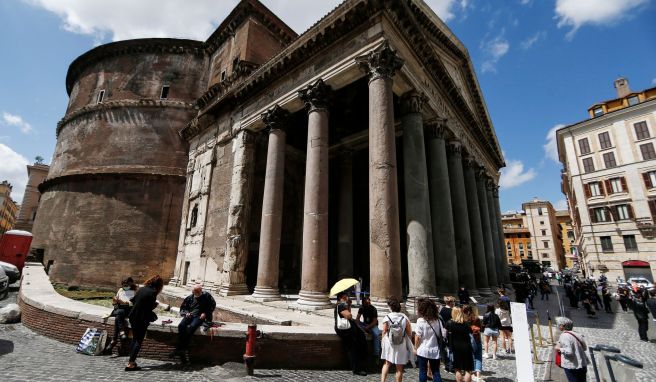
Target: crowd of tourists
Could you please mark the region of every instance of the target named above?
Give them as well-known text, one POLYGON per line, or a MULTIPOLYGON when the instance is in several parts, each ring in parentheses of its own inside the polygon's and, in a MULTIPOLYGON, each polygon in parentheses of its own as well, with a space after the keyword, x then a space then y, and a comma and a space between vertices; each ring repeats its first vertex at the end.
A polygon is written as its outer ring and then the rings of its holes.
POLYGON ((371 357, 368 353, 367 334, 373 339, 373 358, 381 367, 381 381, 386 381, 389 374, 393 373, 396 382, 402 381, 405 366, 409 363, 419 369, 419 381, 441 381, 439 366, 443 365, 445 372, 455 374, 456 381, 482 381, 483 359, 497 360, 497 353, 513 353, 512 324, 510 313, 510 300, 503 289, 499 290, 499 299, 497 305, 486 305, 486 312, 481 316, 477 306, 470 303, 466 289, 462 288, 458 294, 458 306, 455 297, 446 296, 442 305, 427 298, 421 298, 416 301, 416 324, 413 332, 410 318, 402 312, 401 301, 393 296, 386 301, 390 312, 382 320, 379 330, 377 309, 372 305, 369 297, 365 297, 357 313, 353 315, 350 298, 346 292, 339 292, 337 304, 334 311, 335 331, 341 339, 350 362, 353 374, 367 376, 366 368, 371 357))

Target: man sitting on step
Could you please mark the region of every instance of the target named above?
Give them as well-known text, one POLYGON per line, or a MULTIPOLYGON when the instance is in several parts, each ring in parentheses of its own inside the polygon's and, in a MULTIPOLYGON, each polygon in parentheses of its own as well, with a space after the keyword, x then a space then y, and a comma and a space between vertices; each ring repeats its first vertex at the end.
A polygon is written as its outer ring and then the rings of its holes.
POLYGON ((185 364, 188 360, 185 353, 194 334, 199 327, 206 321, 212 321, 212 314, 217 304, 211 294, 202 290, 202 285, 196 285, 192 290, 192 294, 185 298, 180 308, 180 314, 183 318, 178 326, 178 343, 175 349, 169 356, 172 358, 179 354, 185 364))

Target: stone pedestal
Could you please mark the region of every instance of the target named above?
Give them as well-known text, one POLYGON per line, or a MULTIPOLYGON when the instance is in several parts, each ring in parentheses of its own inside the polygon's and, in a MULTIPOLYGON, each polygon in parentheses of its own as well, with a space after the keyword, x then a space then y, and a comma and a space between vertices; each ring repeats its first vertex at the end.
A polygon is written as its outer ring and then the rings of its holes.
POLYGON ((345 150, 340 153, 339 164, 339 186, 338 209, 338 237, 337 260, 337 279, 350 278, 355 277, 354 272, 354 268, 353 230, 353 161, 352 152, 345 150))
POLYGON ((481 219, 479 207, 478 194, 475 175, 478 166, 472 157, 468 157, 464 162, 464 169, 467 206, 470 227, 470 231, 476 281, 478 292, 483 296, 488 296, 492 294, 489 285, 487 273, 487 268, 481 219))
POLYGON ((432 297, 436 296, 434 260, 431 229, 429 192, 423 126, 422 105, 425 101, 425 96, 412 91, 403 95, 401 106, 403 135, 404 172, 406 224, 408 255, 409 300, 421 296, 432 297))
POLYGON ((221 296, 248 294, 245 272, 248 256, 248 235, 247 228, 250 216, 250 200, 252 192, 252 182, 254 166, 254 134, 247 130, 241 130, 232 141, 234 151, 232 176, 230 194, 226 241, 226 250, 221 277, 221 286, 219 292, 221 296))
POLYGON ((481 166, 476 173, 476 182, 481 220, 483 234, 485 253, 486 269, 487 267, 488 284, 494 293, 498 285, 495 255, 495 250, 490 221, 489 211, 486 188, 487 175, 485 175, 485 171, 481 166))
POLYGON ((402 297, 402 282, 399 228, 398 193, 396 161, 392 76, 404 63, 385 42, 381 47, 357 59, 364 71, 368 74, 369 80, 369 209, 370 265, 370 281, 372 302, 383 311, 387 309, 385 301, 388 296, 402 297))
POLYGON ((308 130, 306 164, 306 172, 304 198, 304 220, 303 224, 302 257, 301 288, 297 304, 300 308, 311 309, 316 309, 330 306, 327 281, 328 265, 328 178, 329 162, 328 151, 329 147, 327 98, 331 88, 319 80, 300 92, 299 96, 305 103, 308 110, 308 130))
POLYGON ((458 271, 455 242, 455 236, 451 198, 450 183, 447 162, 447 155, 445 143, 446 121, 442 119, 433 121, 428 124, 426 129, 428 162, 428 175, 430 194, 430 209, 437 288, 437 293, 441 296, 456 294, 458 288, 458 271))
POLYGON ((448 145, 448 154, 447 158, 449 174, 449 180, 453 214, 453 219, 455 231, 455 240, 459 283, 467 288, 472 296, 478 295, 474 266, 468 210, 462 160, 462 147, 459 141, 450 141, 448 145))
POLYGON ((263 301, 270 301, 280 299, 278 286, 279 270, 279 258, 281 239, 281 231, 283 207, 284 173, 286 141, 286 134, 285 130, 287 122, 288 112, 276 105, 275 107, 263 114, 262 118, 269 131, 269 135, 265 179, 262 208, 262 214, 260 234, 260 240, 257 282, 252 298, 263 301))

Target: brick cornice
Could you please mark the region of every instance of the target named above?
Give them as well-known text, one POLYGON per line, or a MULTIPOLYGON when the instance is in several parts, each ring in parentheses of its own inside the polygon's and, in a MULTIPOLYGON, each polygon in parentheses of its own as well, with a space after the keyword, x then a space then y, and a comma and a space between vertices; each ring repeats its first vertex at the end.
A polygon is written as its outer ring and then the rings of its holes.
POLYGON ((166 179, 181 183, 186 181, 185 169, 174 169, 178 171, 160 171, 156 172, 152 170, 141 172, 134 171, 128 172, 109 171, 105 172, 100 171, 62 175, 49 178, 43 181, 38 187, 39 192, 44 193, 53 187, 61 184, 91 180, 114 179, 122 178, 125 179, 166 179))
POLYGON ((68 114, 57 123, 56 136, 58 137, 62 129, 69 123, 81 117, 89 114, 102 112, 114 109, 120 109, 133 107, 136 108, 180 108, 194 110, 194 104, 172 100, 160 100, 142 99, 134 100, 126 99, 124 100, 116 100, 106 101, 102 103, 86 106, 68 114))

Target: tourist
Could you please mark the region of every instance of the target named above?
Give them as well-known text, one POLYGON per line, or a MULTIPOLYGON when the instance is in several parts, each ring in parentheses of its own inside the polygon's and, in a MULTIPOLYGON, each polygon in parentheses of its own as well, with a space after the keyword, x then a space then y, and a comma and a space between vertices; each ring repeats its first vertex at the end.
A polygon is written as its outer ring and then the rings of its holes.
POLYGON ((346 292, 339 292, 337 295, 337 304, 334 313, 335 324, 334 329, 336 333, 340 338, 343 346, 348 355, 353 374, 356 375, 367 376, 365 359, 367 355, 366 338, 364 333, 359 327, 357 323, 353 318, 350 308, 349 297, 346 292), (338 317, 349 321, 348 328, 338 328, 338 317))
POLYGON ((561 332, 557 343, 555 347, 557 351, 561 353, 561 365, 569 382, 585 382, 587 369, 588 359, 586 354, 587 346, 582 335, 572 331, 573 327, 573 323, 568 317, 556 317, 556 324, 561 332))
POLYGON ((512 334, 513 330, 509 304, 504 301, 498 301, 498 306, 495 312, 499 317, 501 326, 500 329, 502 346, 504 347, 506 354, 510 354, 513 348, 512 339, 512 334))
POLYGON ((481 329, 483 325, 479 316, 478 308, 474 305, 468 305, 463 308, 463 313, 465 314, 466 318, 470 325, 472 332, 472 345, 474 360, 474 376, 472 376, 472 380, 478 382, 486 382, 481 378, 482 366, 483 368, 482 353, 481 329))
POLYGON ((493 341, 494 346, 493 349, 492 358, 496 360, 497 346, 498 346, 497 342, 501 325, 500 317, 495 313, 495 308, 493 304, 488 304, 487 307, 486 312, 483 318, 484 336, 484 352, 482 358, 489 359, 489 347, 490 337, 493 341))
MULTIPOLYGON (((439 310, 439 314, 445 327, 451 319, 451 312, 455 305, 455 298, 452 296, 446 296, 444 300, 446 305, 439 310)), ((449 349, 447 349, 448 354, 444 355, 442 358, 444 363, 445 369, 449 374, 454 372, 452 364, 452 356, 449 349)))
POLYGON ((452 311, 452 319, 447 325, 449 344, 451 350, 453 354, 453 365, 455 372, 457 382, 471 382, 471 372, 474 368, 473 359, 474 359, 470 336, 472 332, 470 325, 466 322, 466 318, 461 308, 456 307, 452 311))
POLYGON ((381 343, 380 331, 378 324, 377 310, 371 303, 370 296, 364 296, 362 299, 362 307, 360 307, 357 314, 356 321, 365 332, 371 334, 373 341, 373 355, 380 363, 381 343), (363 322, 361 320, 362 316, 363 322))
POLYGON ((189 363, 186 352, 196 330, 206 322, 211 322, 213 317, 213 312, 216 307, 216 303, 211 294, 202 290, 202 285, 198 284, 192 288, 192 294, 186 297, 183 301, 180 307, 180 316, 183 317, 178 326, 178 342, 176 347, 169 355, 170 359, 177 355, 181 356, 183 363, 189 363))
POLYGON ((459 304, 464 305, 468 305, 470 301, 470 296, 469 292, 466 287, 463 284, 458 291, 459 304))
POLYGON ((164 284, 163 280, 158 274, 144 282, 144 286, 138 289, 135 296, 132 301, 134 305, 129 315, 129 320, 132 330, 133 337, 130 347, 130 354, 128 364, 124 371, 136 371, 141 369, 135 362, 146 334, 147 328, 151 322, 155 321, 157 317, 153 310, 157 307, 158 303, 156 300, 157 295, 162 291, 164 284))
POLYGON ((383 329, 382 350, 381 359, 385 360, 381 373, 381 382, 385 382, 391 366, 395 364, 395 382, 402 381, 404 369, 404 365, 413 360, 412 343, 410 339, 412 335, 412 331, 410 322, 407 316, 401 312, 401 305, 399 300, 394 297, 390 297, 387 302, 390 312, 383 320, 383 329))
POLYGON ((506 301, 509 305, 511 301, 510 299, 506 294, 506 292, 504 288, 501 288, 497 290, 497 292, 499 296, 499 300, 506 301))
POLYGON ((135 295, 137 287, 132 278, 130 277, 122 281, 121 287, 112 299, 112 301, 114 308, 111 314, 114 318, 115 316, 113 337, 111 341, 104 350, 104 353, 111 354, 114 347, 118 342, 119 337, 122 340, 127 339, 127 331, 126 320, 132 308, 132 299, 135 295))
POLYGON ((628 289, 624 287, 618 287, 618 291, 617 292, 618 296, 618 300, 622 309, 624 313, 628 313, 628 309, 629 293, 628 289))
POLYGON ((646 304, 645 298, 643 293, 634 293, 631 297, 628 303, 629 306, 633 312, 636 319, 638 323, 638 330, 639 336, 641 341, 648 342, 648 338, 647 334, 648 328, 648 320, 649 310, 646 304))
POLYGON ((444 328, 441 323, 437 308, 434 302, 426 298, 418 301, 418 318, 415 331, 416 333, 414 346, 419 372, 419 382, 426 382, 428 379, 428 365, 433 372, 433 381, 441 381, 441 377, 439 373, 440 358, 444 356, 440 351, 441 345, 444 341, 444 328))
POLYGON ((653 289, 649 290, 649 297, 646 302, 646 304, 652 315, 652 318, 655 323, 656 321, 656 289, 653 289))
POLYGON ((547 301, 549 300, 549 295, 551 291, 547 278, 543 278, 540 283, 539 288, 540 286, 541 300, 541 301, 545 299, 545 296, 547 301))
POLYGON ((612 313, 611 302, 612 304, 612 297, 608 289, 604 288, 602 290, 602 296, 604 308, 606 313, 612 313))

